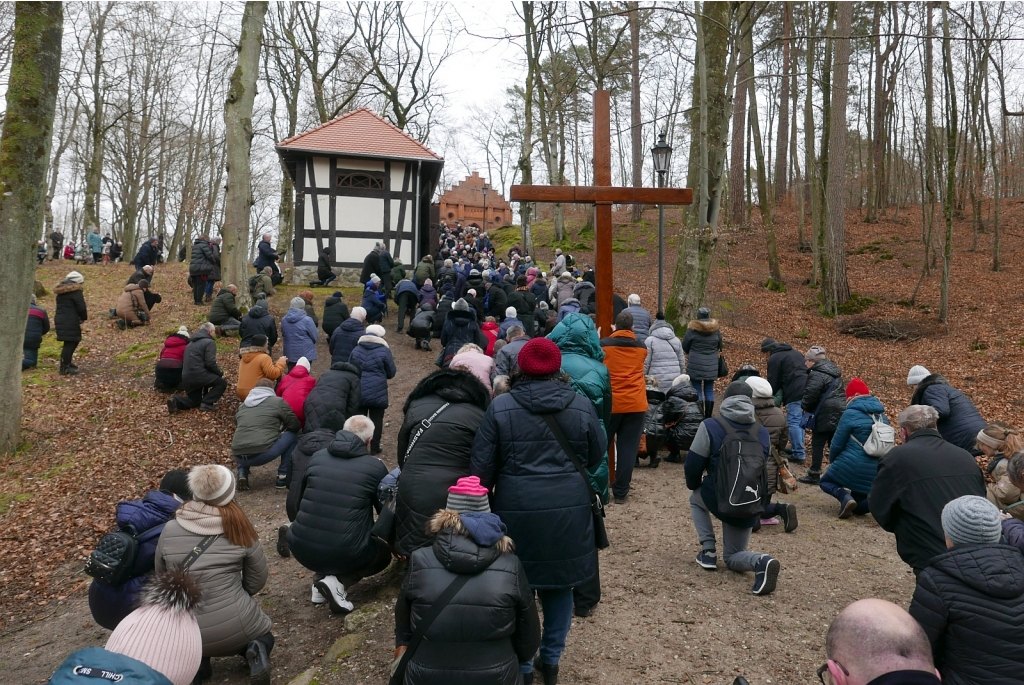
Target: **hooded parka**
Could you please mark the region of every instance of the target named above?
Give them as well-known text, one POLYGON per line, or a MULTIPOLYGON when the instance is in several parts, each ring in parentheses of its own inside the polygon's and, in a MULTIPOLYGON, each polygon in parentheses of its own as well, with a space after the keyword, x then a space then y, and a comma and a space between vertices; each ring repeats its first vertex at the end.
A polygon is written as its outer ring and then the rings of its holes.
POLYGON ((385 407, 389 406, 388 385, 388 380, 394 377, 397 371, 392 354, 386 341, 382 338, 368 334, 361 337, 350 358, 350 363, 361 368, 361 395, 362 407, 385 407))
POLYGON ((62 281, 53 289, 56 295, 55 302, 54 328, 57 340, 63 342, 80 342, 82 338, 81 323, 88 319, 86 304, 83 293, 83 284, 69 281, 62 281))
POLYGON ((830 446, 830 465, 828 469, 829 477, 843 487, 848 488, 855 493, 867 495, 877 474, 880 458, 868 456, 864 451, 862 446, 869 436, 873 425, 872 415, 879 417, 884 423, 888 424, 884 406, 874 395, 856 397, 850 401, 838 424, 830 446))
POLYGON ((339 325, 331 335, 328 346, 332 356, 332 364, 348 362, 352 351, 358 343, 359 339, 365 334, 365 326, 363 322, 353 318, 347 318, 339 325))
POLYGON ((185 351, 183 359, 181 382, 186 391, 211 386, 224 375, 217 362, 217 348, 216 343, 205 328, 201 328, 192 335, 185 351))
POLYGON ((441 343, 444 347, 441 357, 445 369, 451 360, 462 346, 468 343, 474 343, 482 349, 487 349, 488 341, 479 327, 475 313, 472 308, 468 311, 453 309, 449 312, 444 323, 441 335, 441 343))
POLYGON ((316 325, 303 309, 290 309, 282 319, 281 328, 283 340, 283 354, 290 360, 297 360, 304 356, 311 362, 317 359, 316 344, 320 335, 316 325))
POLYGON ((912 397, 911 404, 920 404, 932 406, 939 413, 938 430, 946 441, 971 452, 976 449, 977 434, 986 427, 986 423, 970 399, 960 391, 952 387, 945 378, 938 374, 931 374, 919 384, 912 397))
POLYGON ((325 300, 321 323, 322 328, 329 338, 333 333, 350 315, 349 308, 342 298, 336 297, 333 295, 325 298, 325 300))
POLYGON ((722 346, 722 336, 719 323, 715 318, 706 321, 698 320, 691 320, 687 326, 687 330, 682 342, 682 349, 688 356, 686 371, 692 381, 715 381, 718 377, 718 359, 722 346))
POLYGON ((674 379, 682 373, 685 367, 685 358, 682 346, 671 325, 666 320, 656 320, 652 326, 645 342, 648 352, 645 362, 645 374, 653 376, 659 380, 659 389, 663 392, 670 388, 674 379))
POLYGON ((805 388, 801 403, 804 412, 813 414, 821 403, 821 410, 816 419, 813 433, 831 433, 835 431, 846 408, 845 388, 838 365, 830 360, 817 361, 809 370, 805 388), (832 389, 822 404, 822 399, 833 382, 832 389))
POLYGON ((306 398, 304 404, 305 423, 304 430, 310 432, 321 428, 328 419, 328 415, 335 415, 342 425, 350 416, 358 414, 362 401, 361 395, 360 368, 348 362, 335 362, 328 371, 323 372, 306 398))
POLYGON ((216 325, 221 325, 228 322, 230 318, 241 320, 242 314, 237 306, 235 296, 226 286, 218 292, 211 305, 209 316, 209 321, 216 325))
POLYGON ((252 337, 258 334, 266 335, 268 340, 268 350, 273 348, 278 340, 278 332, 275 318, 263 306, 255 305, 242 317, 239 329, 240 343, 240 349, 252 346, 252 337))
POLYGON ((116 303, 115 312, 118 318, 123 319, 132 324, 140 324, 144 320, 140 317, 139 312, 145 312, 148 317, 149 311, 144 296, 143 290, 137 284, 130 284, 125 286, 116 303))
POLYGON ((260 347, 242 347, 239 351, 241 358, 239 363, 238 378, 236 386, 236 394, 239 400, 244 400, 260 379, 277 380, 287 373, 286 358, 280 357, 275 364, 265 348, 260 347))
POLYGON ((773 343, 767 363, 767 379, 771 385, 774 393, 782 392, 782 400, 784 404, 796 403, 802 400, 808 380, 808 371, 804 362, 804 355, 785 343, 773 343))

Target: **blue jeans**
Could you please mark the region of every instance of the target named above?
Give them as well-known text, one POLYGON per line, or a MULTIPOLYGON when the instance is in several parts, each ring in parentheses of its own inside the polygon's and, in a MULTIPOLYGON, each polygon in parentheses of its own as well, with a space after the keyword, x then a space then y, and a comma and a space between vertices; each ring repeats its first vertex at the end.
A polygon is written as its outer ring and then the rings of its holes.
POLYGON ((211 297, 214 289, 215 281, 208 279, 207 278, 205 288, 205 294, 207 297, 211 297))
POLYGON ((793 454, 793 459, 797 461, 803 462, 806 456, 805 449, 804 429, 800 425, 804 413, 800 403, 787 403, 785 407, 786 413, 786 419, 789 431, 789 436, 793 454))
POLYGON ((22 370, 35 367, 37 366, 38 358, 38 349, 23 347, 23 355, 22 370))
MULTIPOLYGON (((543 613, 542 637, 539 651, 541 662, 546 665, 557 665, 564 649, 567 636, 571 626, 573 611, 573 592, 571 588, 559 589, 536 590, 536 594, 541 606, 543 613)), ((533 663, 528 661, 520 664, 520 672, 530 674, 533 670, 533 663)))
POLYGON ((693 384, 697 392, 698 400, 702 400, 708 404, 713 405, 714 403, 714 380, 705 380, 701 381, 694 381, 693 384))
POLYGON ((330 276, 323 280, 318 282, 321 286, 325 286, 329 284, 337 278, 337 274, 332 273, 330 276))
POLYGON ((278 467, 278 476, 287 476, 290 468, 292 452, 297 444, 298 434, 293 432, 285 431, 269 449, 258 455, 235 455, 234 458, 240 467, 247 475, 249 468, 266 464, 279 457, 282 459, 278 467))
POLYGON ((842 505, 847 499, 852 498, 857 504, 853 513, 857 515, 864 515, 869 513, 868 494, 849 492, 834 479, 827 470, 821 477, 819 483, 821 489, 826 493, 836 498, 842 505))

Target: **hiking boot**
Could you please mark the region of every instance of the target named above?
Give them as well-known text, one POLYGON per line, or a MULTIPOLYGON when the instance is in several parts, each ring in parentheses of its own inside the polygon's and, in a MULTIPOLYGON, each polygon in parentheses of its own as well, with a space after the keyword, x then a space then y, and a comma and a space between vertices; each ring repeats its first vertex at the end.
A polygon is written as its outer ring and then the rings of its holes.
POLYGON ((278 475, 275 484, 275 489, 283 489, 287 488, 289 484, 288 479, 286 475, 278 475))
POLYGON ((257 640, 250 642, 246 651, 246 660, 250 669, 250 685, 270 685, 271 679, 269 657, 264 644, 257 640))
POLYGON ((337 614, 347 614, 354 610, 354 605, 348 600, 344 585, 334 576, 327 576, 321 580, 316 582, 315 586, 327 600, 332 613, 337 614))
POLYGON ((311 602, 315 605, 319 605, 327 603, 327 597, 317 589, 316 584, 312 586, 311 602))
POLYGON ((851 517, 857 505, 855 501, 851 496, 848 495, 840 502, 839 519, 847 519, 851 517))
POLYGON ((614 503, 617 505, 624 505, 626 502, 626 497, 624 496, 620 497, 615 495, 614 499, 614 503))
POLYGON ((180 409, 177 402, 175 398, 171 398, 167 400, 167 405, 168 413, 172 415, 178 413, 180 409))
POLYGON ((806 463, 806 458, 798 459, 792 456, 788 456, 787 459, 788 462, 797 465, 804 466, 806 463))
POLYGON ((652 454, 650 457, 650 461, 649 468, 658 468, 661 462, 661 458, 656 454, 652 454))
POLYGON ((696 563, 704 569, 706 570, 713 571, 717 570, 717 557, 714 551, 703 550, 696 556, 696 563))
POLYGON ((755 567, 755 581, 752 590, 753 594, 758 595, 766 595, 771 593, 775 590, 777 582, 777 578, 781 568, 780 562, 769 555, 765 554, 760 557, 755 567))
POLYGON ((682 458, 678 451, 670 451, 665 460, 666 462, 671 463, 682 463, 682 458))
POLYGON ((248 470, 241 467, 239 467, 237 471, 237 491, 246 491, 250 490, 248 479, 248 470))
POLYGON ((422 349, 426 351, 432 351, 432 349, 430 343, 426 341, 425 340, 422 344, 422 349))
POLYGON ((126 323, 124 319, 118 319, 116 322, 116 327, 122 331, 126 330, 126 323))
POLYGON ((820 482, 821 471, 811 468, 804 476, 797 478, 798 482, 813 485, 818 485, 820 482))
MULTIPOLYGON (((289 526, 287 524, 279 527, 276 548, 277 553, 284 558, 290 557, 290 549, 289 549, 286 536, 289 526)), ((314 599, 314 603, 317 603, 314 599)))
POLYGON ((798 525, 797 516, 797 510, 795 505, 776 503, 776 516, 780 519, 784 525, 784 532, 789 533, 795 531, 798 525))
POLYGON ((215 406, 210 404, 203 403, 199 406, 200 411, 211 412, 215 411, 215 406))
POLYGON ((534 672, 542 674, 543 676, 544 685, 557 685, 559 668, 558 664, 544 664, 538 655, 533 665, 534 672))

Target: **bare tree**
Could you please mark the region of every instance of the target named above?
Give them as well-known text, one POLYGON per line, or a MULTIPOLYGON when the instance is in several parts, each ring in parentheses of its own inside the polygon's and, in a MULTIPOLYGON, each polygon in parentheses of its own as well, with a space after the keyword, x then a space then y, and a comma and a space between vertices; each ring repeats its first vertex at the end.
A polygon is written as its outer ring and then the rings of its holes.
POLYGON ((956 87, 954 76, 951 37, 948 14, 948 2, 942 2, 942 13, 943 37, 942 45, 943 57, 943 81, 945 98, 946 120, 946 185, 943 209, 945 224, 945 232, 943 250, 943 264, 940 288, 940 301, 938 319, 944 323, 948 321, 949 307, 949 292, 953 235, 953 218, 955 207, 956 168, 958 151, 958 111, 956 87))
POLYGON ((845 233, 847 130, 848 79, 851 49, 851 37, 853 3, 839 2, 836 11, 836 25, 833 39, 834 55, 831 86, 830 119, 828 147, 828 168, 826 184, 826 203, 827 226, 826 243, 827 267, 824 274, 823 305, 825 310, 834 314, 838 306, 850 299, 845 257, 845 233))

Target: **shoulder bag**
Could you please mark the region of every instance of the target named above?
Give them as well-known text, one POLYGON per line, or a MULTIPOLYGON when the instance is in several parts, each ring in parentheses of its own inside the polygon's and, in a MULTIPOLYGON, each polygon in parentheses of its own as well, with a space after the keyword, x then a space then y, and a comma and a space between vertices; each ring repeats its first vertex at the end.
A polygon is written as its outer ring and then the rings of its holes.
POLYGON ((569 459, 583 478, 590 494, 596 546, 599 549, 605 549, 610 546, 604 522, 605 510, 599 494, 594 490, 590 480, 590 476, 581 463, 571 445, 552 414, 543 414, 543 419, 569 459))
POLYGON ((398 661, 389 681, 389 685, 402 685, 407 667, 409 662, 423 640, 427 631, 442 611, 469 580, 471 576, 467 574, 461 574, 454 578, 437 599, 432 603, 414 631, 406 650, 398 661))
POLYGON ((203 538, 189 553, 180 566, 180 570, 187 571, 195 562, 213 543, 220 535, 210 535, 203 538))

